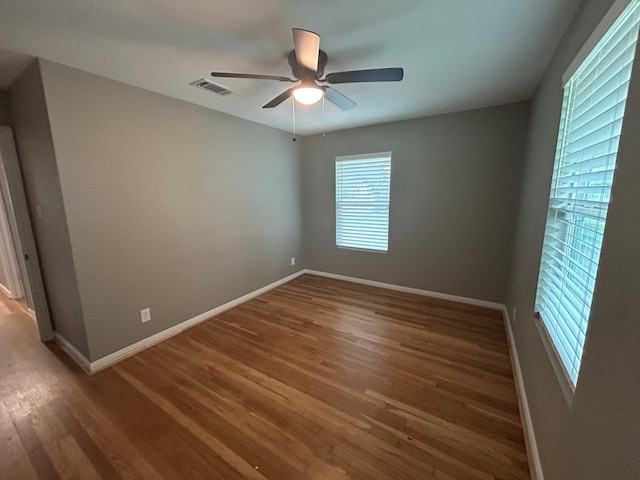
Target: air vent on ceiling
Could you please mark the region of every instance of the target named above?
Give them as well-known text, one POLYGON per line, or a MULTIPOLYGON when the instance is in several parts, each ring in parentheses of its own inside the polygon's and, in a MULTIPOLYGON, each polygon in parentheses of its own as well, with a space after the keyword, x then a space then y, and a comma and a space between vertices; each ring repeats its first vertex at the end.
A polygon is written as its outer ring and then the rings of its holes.
POLYGON ((198 88, 207 90, 217 94, 223 96, 233 93, 224 87, 214 83, 206 79, 198 79, 190 84, 198 88))

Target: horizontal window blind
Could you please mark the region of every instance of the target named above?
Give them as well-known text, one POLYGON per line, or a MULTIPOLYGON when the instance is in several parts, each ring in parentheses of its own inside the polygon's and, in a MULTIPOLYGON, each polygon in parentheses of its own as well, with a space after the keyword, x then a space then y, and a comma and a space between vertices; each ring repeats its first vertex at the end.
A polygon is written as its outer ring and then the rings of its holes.
POLYGON ((336 188, 336 245, 340 247, 382 251, 388 251, 391 153, 366 156, 344 157, 338 157, 335 162, 336 188))
POLYGON ((639 0, 633 0, 571 77, 565 86, 561 124, 557 147, 536 299, 536 308, 540 315, 573 386, 577 383, 595 285, 618 149, 636 44, 640 17, 639 0))

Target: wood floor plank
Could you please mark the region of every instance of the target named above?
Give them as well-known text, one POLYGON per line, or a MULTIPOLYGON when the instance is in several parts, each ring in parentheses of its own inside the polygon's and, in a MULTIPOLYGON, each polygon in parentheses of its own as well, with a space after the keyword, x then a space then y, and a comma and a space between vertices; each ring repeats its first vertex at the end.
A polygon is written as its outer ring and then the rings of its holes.
POLYGON ((36 472, 33 468, 24 444, 20 436, 4 403, 0 400, 0 478, 10 478, 27 479, 36 477, 36 472))
POLYGON ((508 348, 501 314, 495 310, 309 275, 305 275, 188 330, 91 377, 84 375, 57 346, 40 344, 34 324, 17 303, 0 298, 0 478, 205 479, 298 480, 376 480, 529 479, 529 471, 508 348))

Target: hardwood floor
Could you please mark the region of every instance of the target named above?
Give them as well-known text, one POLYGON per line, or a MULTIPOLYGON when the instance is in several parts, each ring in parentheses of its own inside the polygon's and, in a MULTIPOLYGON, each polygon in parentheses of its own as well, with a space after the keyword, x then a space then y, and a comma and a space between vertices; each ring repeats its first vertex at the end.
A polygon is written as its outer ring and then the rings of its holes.
POLYGON ((40 344, 34 324, 13 301, 3 301, 0 309, 0 479, 62 478, 93 479, 334 479, 529 479, 528 466, 505 334, 500 312, 313 276, 305 275, 147 350, 89 378, 55 345, 40 344))

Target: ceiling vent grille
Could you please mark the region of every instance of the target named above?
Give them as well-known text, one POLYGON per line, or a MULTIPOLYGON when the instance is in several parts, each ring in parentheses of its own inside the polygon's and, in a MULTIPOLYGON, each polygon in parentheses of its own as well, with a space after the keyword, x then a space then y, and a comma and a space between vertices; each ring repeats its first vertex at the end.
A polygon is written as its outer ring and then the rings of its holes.
POLYGON ((206 79, 200 79, 191 83, 191 85, 201 89, 204 89, 212 92, 218 95, 223 96, 233 93, 224 87, 214 83, 206 79))

